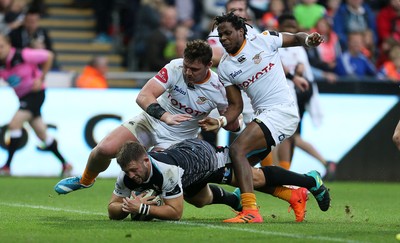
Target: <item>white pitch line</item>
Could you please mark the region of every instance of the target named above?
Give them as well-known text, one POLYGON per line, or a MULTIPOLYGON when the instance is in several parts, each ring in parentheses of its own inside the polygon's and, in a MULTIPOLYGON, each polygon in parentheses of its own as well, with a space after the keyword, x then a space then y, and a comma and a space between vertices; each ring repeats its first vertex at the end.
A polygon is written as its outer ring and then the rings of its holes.
MULTIPOLYGON (((241 228, 225 226, 214 225, 210 224, 190 222, 180 221, 164 221, 164 222, 172 224, 195 226, 209 228, 214 229, 229 230, 233 230, 251 233, 257 234, 278 236, 299 239, 308 239, 315 240, 336 242, 357 243, 362 243, 359 241, 347 240, 339 238, 328 237, 322 236, 313 236, 297 234, 267 231, 265 230, 258 230, 246 228, 241 228)), ((0 205, 12 207, 18 207, 25 208, 38 209, 52 211, 60 211, 72 213, 103 216, 109 216, 105 213, 95 212, 88 211, 68 209, 38 205, 33 205, 18 203, 8 203, 0 202, 0 205)))
POLYGON ((17 203, 6 203, 0 202, 0 205, 15 207, 28 208, 35 209, 39 209, 51 211, 60 211, 72 213, 83 214, 91 215, 108 216, 107 214, 103 213, 94 212, 78 210, 68 209, 52 207, 39 205, 32 205, 17 203))

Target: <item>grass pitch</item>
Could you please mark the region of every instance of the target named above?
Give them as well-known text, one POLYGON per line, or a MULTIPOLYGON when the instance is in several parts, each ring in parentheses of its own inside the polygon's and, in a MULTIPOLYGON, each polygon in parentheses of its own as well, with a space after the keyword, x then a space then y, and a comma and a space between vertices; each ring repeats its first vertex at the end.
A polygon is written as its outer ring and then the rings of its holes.
POLYGON ((107 206, 116 180, 99 178, 92 188, 71 193, 67 195, 57 195, 52 188, 60 180, 56 178, 0 177, 0 242, 165 242, 272 242, 399 242, 394 238, 400 231, 400 183, 348 183, 338 182, 326 183, 331 190, 332 206, 327 212, 321 212, 311 194, 307 207, 307 217, 305 222, 299 223, 294 222, 294 214, 287 212, 288 204, 269 195, 257 193, 257 197, 265 222, 261 224, 225 224, 221 222, 223 219, 234 216, 228 207, 220 205, 214 205, 199 209, 186 203, 183 219, 177 222, 166 221, 134 222, 127 219, 123 221, 110 221, 107 216, 107 206))

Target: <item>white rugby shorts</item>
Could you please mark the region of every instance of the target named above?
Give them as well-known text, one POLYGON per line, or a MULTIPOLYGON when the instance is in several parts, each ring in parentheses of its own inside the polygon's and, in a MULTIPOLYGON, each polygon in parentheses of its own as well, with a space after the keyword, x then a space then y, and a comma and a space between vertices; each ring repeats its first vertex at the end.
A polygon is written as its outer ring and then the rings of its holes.
POLYGON ((275 105, 268 108, 257 111, 255 119, 259 120, 268 127, 274 140, 277 145, 287 138, 288 138, 294 134, 297 128, 299 121, 299 116, 298 109, 297 105, 293 102, 294 103, 286 104, 288 103, 275 105))

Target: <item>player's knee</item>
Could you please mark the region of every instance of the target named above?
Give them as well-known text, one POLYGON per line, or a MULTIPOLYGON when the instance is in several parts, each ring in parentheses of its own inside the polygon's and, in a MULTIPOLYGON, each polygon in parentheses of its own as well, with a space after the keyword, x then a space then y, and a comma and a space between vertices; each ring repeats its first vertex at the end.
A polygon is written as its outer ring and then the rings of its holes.
POLYGON ((185 199, 186 201, 192 205, 198 208, 201 208, 209 204, 209 202, 205 202, 207 201, 203 199, 205 198, 199 197, 194 196, 196 197, 186 198, 185 199))
POLYGON ((193 202, 195 203, 191 204, 197 208, 201 208, 205 206, 206 206, 206 204, 201 202, 193 202))
POLYGON ((108 215, 110 220, 122 220, 126 218, 128 216, 126 215, 122 215, 124 214, 114 212, 113 210, 109 208, 108 211, 108 215))
POLYGON ((253 182, 254 188, 257 188, 261 187, 265 185, 265 177, 264 173, 262 169, 254 168, 253 169, 253 182))
POLYGON ((99 144, 93 149, 92 153, 96 156, 100 156, 110 158, 114 158, 117 152, 115 148, 113 148, 110 146, 103 144, 99 144))
POLYGON ((244 154, 241 148, 240 150, 240 146, 234 144, 230 146, 229 150, 229 154, 231 158, 240 157, 240 156, 244 156, 244 154))

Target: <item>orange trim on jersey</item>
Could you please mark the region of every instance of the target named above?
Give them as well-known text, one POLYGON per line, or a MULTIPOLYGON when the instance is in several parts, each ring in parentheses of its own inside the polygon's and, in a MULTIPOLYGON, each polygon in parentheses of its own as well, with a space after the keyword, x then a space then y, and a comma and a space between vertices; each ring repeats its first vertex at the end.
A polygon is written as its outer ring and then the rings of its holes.
POLYGON ((247 41, 245 38, 244 40, 241 47, 240 48, 237 52, 233 54, 228 54, 231 56, 236 56, 237 55, 241 52, 245 45, 247 41))
POLYGON ((208 69, 207 75, 203 81, 196 83, 195 84, 197 85, 205 83, 210 79, 211 75, 210 69, 209 71, 208 69))

